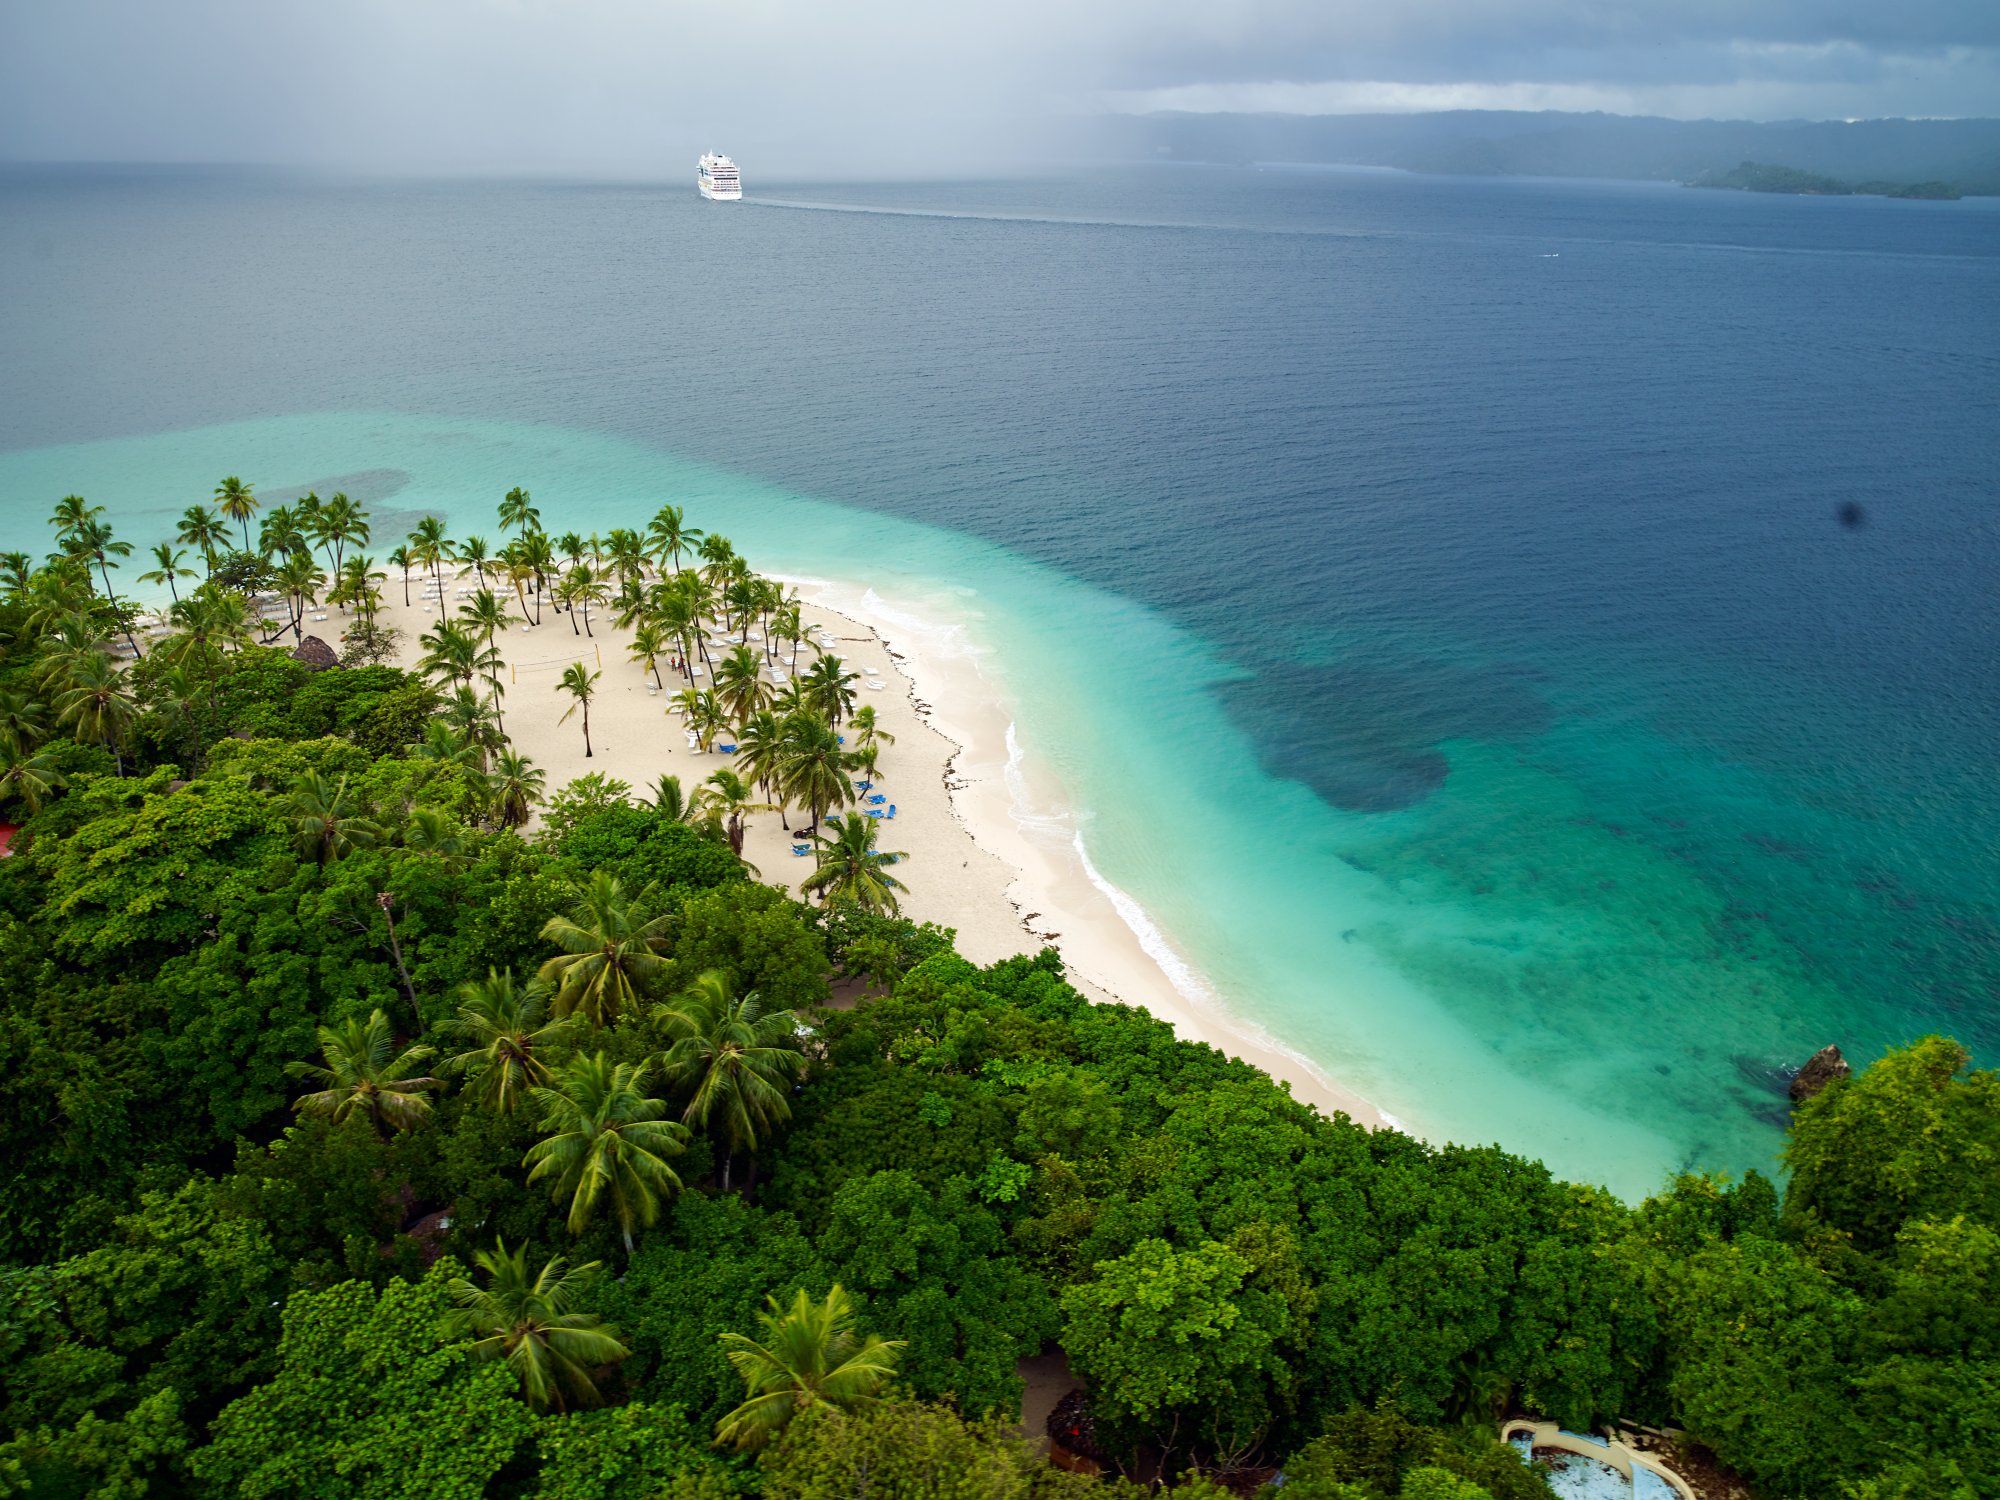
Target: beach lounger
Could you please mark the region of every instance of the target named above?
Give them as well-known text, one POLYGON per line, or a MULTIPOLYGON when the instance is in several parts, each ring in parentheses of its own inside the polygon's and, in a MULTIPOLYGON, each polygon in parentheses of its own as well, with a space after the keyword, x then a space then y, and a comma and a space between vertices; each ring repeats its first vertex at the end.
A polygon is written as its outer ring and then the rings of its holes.
POLYGON ((896 806, 891 804, 884 815, 885 818, 892 819, 896 816, 896 806))
POLYGON ((795 857, 802 857, 810 854, 810 844, 794 843, 792 846, 792 852, 795 857))
POLYGON ((878 805, 883 803, 887 800, 884 794, 873 794, 866 797, 867 802, 872 805, 878 805))
POLYGON ((720 752, 726 754, 735 754, 737 747, 733 744, 722 744, 717 747, 720 752))

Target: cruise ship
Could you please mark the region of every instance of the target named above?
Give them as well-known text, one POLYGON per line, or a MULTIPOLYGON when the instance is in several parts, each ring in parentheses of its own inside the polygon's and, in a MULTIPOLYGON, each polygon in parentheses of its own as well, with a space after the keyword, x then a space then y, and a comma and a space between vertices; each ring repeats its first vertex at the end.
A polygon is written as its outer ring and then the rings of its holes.
POLYGON ((742 192, 738 168, 731 158, 711 152, 699 158, 697 178, 698 188, 703 197, 711 200, 728 201, 741 200, 742 192))

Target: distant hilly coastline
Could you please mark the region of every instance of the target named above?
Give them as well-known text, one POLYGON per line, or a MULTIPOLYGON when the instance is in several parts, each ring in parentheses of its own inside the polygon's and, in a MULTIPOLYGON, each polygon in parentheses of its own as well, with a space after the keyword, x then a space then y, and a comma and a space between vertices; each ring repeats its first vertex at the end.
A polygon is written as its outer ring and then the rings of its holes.
POLYGON ((1727 172, 1703 174, 1686 184, 1695 187, 1783 194, 1821 196, 1879 196, 1910 199, 1951 200, 1964 196, 1949 184, 1935 180, 1904 184, 1880 182, 1849 183, 1837 178, 1788 167, 1747 161, 1727 172))
POLYGON ((1718 121, 1554 112, 1455 111, 1426 114, 1324 115, 1158 113, 1103 118, 1099 138, 1115 159, 1363 165, 1451 175, 1582 177, 1679 182, 1766 192, 1882 193, 1923 197, 2000 196, 2000 120, 1718 121))

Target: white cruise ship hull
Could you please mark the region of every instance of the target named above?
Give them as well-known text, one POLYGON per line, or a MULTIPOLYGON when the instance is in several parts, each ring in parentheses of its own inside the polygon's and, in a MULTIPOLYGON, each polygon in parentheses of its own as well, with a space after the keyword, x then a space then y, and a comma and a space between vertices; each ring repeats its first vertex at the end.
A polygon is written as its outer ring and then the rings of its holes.
POLYGON ((739 170, 733 160, 726 156, 711 152, 699 159, 697 170, 697 186, 702 196, 712 201, 736 201, 741 199, 742 194, 739 170))

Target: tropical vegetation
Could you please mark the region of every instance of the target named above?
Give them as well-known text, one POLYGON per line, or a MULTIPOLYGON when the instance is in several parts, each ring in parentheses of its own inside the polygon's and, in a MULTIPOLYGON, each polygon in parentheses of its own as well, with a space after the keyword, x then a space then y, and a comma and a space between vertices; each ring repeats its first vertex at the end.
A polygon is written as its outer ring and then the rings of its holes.
POLYGON ((1797 1108, 1778 1180, 1682 1175, 1636 1206, 1495 1147, 1437 1146, 1313 1110, 1268 1077, 1130 1006, 1090 1003, 1051 950, 981 967, 895 908, 902 867, 853 805, 854 755, 888 742, 831 658, 815 656, 792 612, 672 507, 623 536, 549 536, 524 490, 504 501, 495 543, 458 543, 424 524, 390 566, 437 584, 447 565, 481 569, 502 608, 442 621, 413 672, 360 653, 315 672, 277 642, 346 575, 350 638, 380 584, 358 506, 261 500, 239 479, 187 511, 157 571, 177 600, 150 630, 116 587, 123 550, 87 499, 58 505, 52 555, 0 557, 0 811, 19 827, 0 869, 0 1108, 0 1494, 46 1497, 1136 1496, 1140 1481, 1215 1500, 1287 1476, 1276 1500, 1527 1500, 1547 1487, 1493 1438, 1508 1415, 1680 1431, 1686 1451, 1766 1499, 1949 1500, 2000 1493, 1988 1436, 2000 1415, 2000 1080, 1948 1038, 1915 1039, 1797 1108), (505 738, 506 681, 484 654, 503 629, 622 616, 638 590, 660 643, 627 671, 682 675, 749 646, 801 657, 768 694, 737 668, 707 688, 739 748, 730 782, 633 788, 599 772, 554 787, 505 738), (1027 1359, 1060 1353, 1082 1387, 1076 1473, 1053 1470, 1017 1432, 1027 1359), (763 803, 801 815, 817 843, 812 900, 755 880, 731 832, 763 803))

